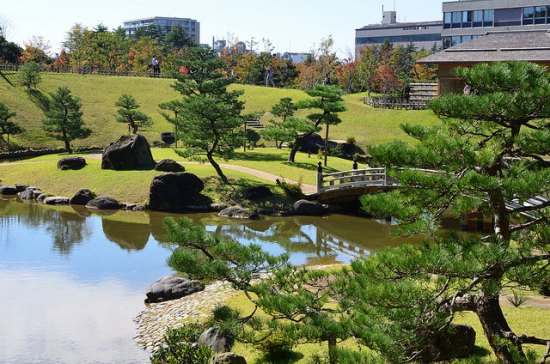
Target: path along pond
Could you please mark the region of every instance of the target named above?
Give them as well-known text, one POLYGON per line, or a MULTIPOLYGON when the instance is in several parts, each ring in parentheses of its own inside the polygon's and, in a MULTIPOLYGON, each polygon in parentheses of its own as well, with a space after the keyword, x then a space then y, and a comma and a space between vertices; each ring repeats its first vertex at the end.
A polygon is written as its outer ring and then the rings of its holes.
MULTIPOLYGON (((148 363, 149 354, 133 342, 137 327, 133 320, 144 308, 144 292, 149 285, 162 276, 174 273, 165 263, 172 249, 167 239, 163 221, 168 216, 184 216, 145 212, 130 212, 92 213, 84 208, 59 207, 22 203, 14 199, 0 199, 0 326, 2 333, 0 340, 0 363, 148 363)), ((259 221, 237 222, 219 218, 212 214, 186 214, 209 231, 237 240, 243 244, 256 243, 273 254, 288 252, 294 264, 321 265, 350 262, 354 258, 374 252, 384 247, 400 245, 404 240, 392 236, 392 226, 388 222, 372 220, 357 216, 333 215, 322 217, 266 217, 259 221)))

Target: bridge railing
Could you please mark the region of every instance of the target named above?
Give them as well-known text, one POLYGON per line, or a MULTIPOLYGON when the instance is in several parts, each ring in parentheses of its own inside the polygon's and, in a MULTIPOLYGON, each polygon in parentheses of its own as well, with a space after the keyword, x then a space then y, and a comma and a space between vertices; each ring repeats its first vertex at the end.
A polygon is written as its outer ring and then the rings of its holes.
POLYGON ((366 186, 384 186, 388 185, 388 181, 386 168, 367 168, 365 169, 356 169, 347 171, 324 174, 319 169, 317 176, 317 193, 335 189, 354 188, 366 186))

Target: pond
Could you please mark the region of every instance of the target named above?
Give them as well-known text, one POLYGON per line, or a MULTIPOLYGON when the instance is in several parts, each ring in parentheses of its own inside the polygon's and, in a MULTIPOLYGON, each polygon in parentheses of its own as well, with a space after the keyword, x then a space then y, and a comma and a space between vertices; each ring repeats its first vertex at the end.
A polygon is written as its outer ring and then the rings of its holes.
MULTIPOLYGON (((0 325, 2 332, 0 343, 0 363, 148 363, 148 354, 133 342, 136 326, 133 320, 144 307, 144 290, 159 277, 173 273, 165 262, 172 248, 167 240, 162 220, 169 214, 116 211, 106 214, 93 214, 84 208, 54 207, 19 202, 12 199, 0 200, 0 310, 0 325)), ((193 214, 188 216, 208 230, 237 240, 244 244, 257 243, 272 253, 290 252, 291 261, 297 264, 323 264, 348 263, 354 258, 403 241, 391 236, 392 227, 390 223, 351 216, 265 218, 259 221, 237 222, 220 219, 212 214, 193 214)))

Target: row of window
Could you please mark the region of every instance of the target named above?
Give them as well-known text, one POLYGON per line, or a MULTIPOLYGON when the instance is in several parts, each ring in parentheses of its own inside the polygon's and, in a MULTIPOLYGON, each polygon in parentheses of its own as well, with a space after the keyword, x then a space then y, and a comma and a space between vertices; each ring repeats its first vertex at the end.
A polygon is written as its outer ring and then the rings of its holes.
POLYGON ((442 40, 442 37, 440 33, 436 34, 427 34, 405 35, 388 36, 370 37, 364 37, 356 38, 356 45, 373 44, 382 44, 386 42, 395 43, 405 43, 428 42, 437 42, 442 40))
POLYGON ((492 27, 515 26, 541 24, 550 24, 550 6, 529 6, 531 7, 500 9, 491 9, 468 11, 444 12, 443 29, 460 28, 485 27, 492 27))
POLYGON ((462 43, 467 42, 480 37, 480 35, 463 35, 461 36, 447 36, 442 38, 443 45, 443 49, 445 49, 456 45, 462 43))

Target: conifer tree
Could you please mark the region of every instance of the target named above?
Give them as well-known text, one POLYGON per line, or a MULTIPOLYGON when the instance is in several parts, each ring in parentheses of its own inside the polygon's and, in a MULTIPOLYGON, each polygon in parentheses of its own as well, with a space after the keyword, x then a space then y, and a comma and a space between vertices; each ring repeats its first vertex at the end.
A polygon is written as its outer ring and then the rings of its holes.
POLYGON ((43 128, 47 134, 55 138, 64 142, 66 151, 71 154, 73 151, 70 145, 71 141, 78 139, 85 139, 92 133, 91 129, 85 127, 82 118, 81 103, 79 98, 72 95, 68 87, 59 87, 52 95, 49 110, 44 113, 46 117, 43 121, 43 128))
POLYGON ((7 106, 4 103, 0 102, 0 140, 4 142, 3 135, 7 136, 6 144, 9 150, 9 139, 10 135, 18 134, 22 133, 26 130, 14 122, 8 120, 13 117, 16 116, 16 112, 11 112, 7 106))
POLYGON ((214 159, 214 154, 220 154, 227 158, 231 156, 235 148, 242 144, 243 137, 239 131, 242 121, 241 113, 244 108, 244 102, 238 99, 243 92, 238 90, 228 91, 226 87, 234 81, 230 78, 226 77, 222 74, 223 64, 212 50, 195 47, 189 50, 189 56, 182 65, 190 72, 178 74, 176 83, 171 86, 183 95, 181 112, 185 115, 186 131, 177 136, 189 147, 183 155, 188 156, 194 156, 204 154, 209 162, 213 167, 223 183, 229 183, 220 166, 214 159))
POLYGON ((550 152, 550 76, 545 68, 531 63, 506 62, 476 65, 472 68, 459 68, 455 73, 476 91, 473 95, 450 95, 434 100, 430 107, 443 123, 433 127, 404 125, 403 130, 419 142, 413 146, 401 141, 369 148, 374 163, 392 168, 390 174, 401 186, 399 190, 387 194, 364 196, 362 202, 364 211, 377 216, 396 217, 403 233, 436 233, 443 214, 450 211, 457 216, 480 212, 493 221, 492 232, 484 236, 463 238, 454 234, 420 247, 407 246, 355 262, 349 275, 342 281, 348 290, 344 304, 353 311, 349 323, 366 345, 376 348, 395 361, 421 360, 431 349, 438 333, 448 330, 456 312, 473 311, 479 319, 485 335, 498 359, 505 363, 523 363, 529 361, 523 344, 549 345, 550 338, 540 338, 512 331, 498 301, 503 289, 536 288, 550 277, 550 230, 549 217, 550 169, 544 167, 543 157, 550 152), (539 195, 539 201, 529 199, 539 195))
POLYGON ((128 125, 128 132, 137 133, 139 127, 148 126, 152 124, 152 119, 147 115, 138 110, 139 106, 140 106, 135 99, 131 95, 127 94, 123 94, 115 104, 120 108, 116 111, 119 115, 116 119, 117 122, 124 123, 128 125))

